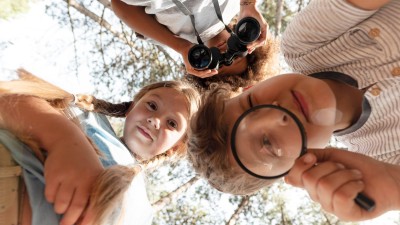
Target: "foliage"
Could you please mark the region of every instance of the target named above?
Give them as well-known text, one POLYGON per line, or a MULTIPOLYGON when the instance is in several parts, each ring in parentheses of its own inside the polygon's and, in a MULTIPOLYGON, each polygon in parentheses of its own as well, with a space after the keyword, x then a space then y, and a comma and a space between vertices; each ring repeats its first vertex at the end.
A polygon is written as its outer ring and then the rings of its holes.
MULTIPOLYGON (((183 68, 180 60, 171 50, 158 46, 147 40, 138 39, 131 30, 119 21, 113 14, 105 0, 81 0, 77 3, 73 0, 51 1, 47 7, 47 14, 52 16, 61 27, 71 30, 67 45, 74 51, 74 60, 62 62, 77 75, 88 72, 91 78, 91 83, 95 84, 96 90, 94 94, 99 97, 114 101, 125 101, 131 99, 134 93, 142 86, 151 82, 169 79, 178 79, 182 76, 183 68)), ((319 205, 312 202, 304 191, 288 186, 283 182, 279 182, 248 197, 231 195, 222 193, 212 188, 203 180, 198 180, 181 194, 173 198, 170 203, 156 214, 153 224, 167 225, 176 224, 229 224, 233 215, 237 214, 236 225, 256 224, 282 224, 286 225, 331 224, 353 224, 340 221, 335 217, 322 211, 319 205), (248 203, 244 204, 242 209, 238 210, 240 205, 247 199, 248 203)), ((173 165, 165 165, 147 174, 147 188, 150 201, 154 202, 166 198, 196 175, 186 160, 173 165)), ((270 27, 271 32, 279 35, 285 28, 293 16, 307 4, 310 0, 265 0, 259 6, 270 27), (283 4, 280 9, 278 3, 283 4)), ((0 15, 3 19, 3 11, 15 13, 23 11, 24 7, 28 5, 28 0, 2 0, 0 4, 0 15)), ((113 125, 120 136, 123 126, 122 120, 114 120, 113 125)), ((58 48, 60 40, 55 40, 47 44, 53 48, 58 48)), ((6 44, 0 42, 0 50, 7 48, 6 44)), ((55 54, 62 52, 54 50, 55 54)))
POLYGON ((260 5, 260 10, 268 23, 270 31, 275 35, 279 36, 283 32, 290 21, 297 12, 298 12, 308 4, 309 0, 299 0, 295 1, 291 0, 264 0, 260 5), (282 8, 280 10, 278 6, 279 1, 282 5, 282 8))
POLYGON ((25 13, 30 9, 29 4, 33 1, 27 0, 3 0, 1 1, 0 2, 0 19, 10 19, 18 15, 18 14, 25 13))
POLYGON ((85 66, 91 68, 89 73, 96 88, 95 94, 107 99, 117 101, 132 97, 139 87, 157 81, 169 79, 178 79, 182 76, 183 68, 181 63, 171 57, 171 53, 159 46, 155 45, 151 42, 142 40, 136 37, 130 29, 119 21, 114 15, 109 8, 96 1, 82 1, 77 4, 72 4, 70 0, 70 8, 67 3, 53 2, 47 8, 47 13, 56 19, 61 27, 70 27, 74 37, 75 59, 70 65, 71 70, 79 73, 81 67, 85 66), (99 23, 104 23, 109 26, 100 26, 99 23), (86 52, 82 55, 80 52, 86 52), (103 90, 109 90, 107 93, 103 90))

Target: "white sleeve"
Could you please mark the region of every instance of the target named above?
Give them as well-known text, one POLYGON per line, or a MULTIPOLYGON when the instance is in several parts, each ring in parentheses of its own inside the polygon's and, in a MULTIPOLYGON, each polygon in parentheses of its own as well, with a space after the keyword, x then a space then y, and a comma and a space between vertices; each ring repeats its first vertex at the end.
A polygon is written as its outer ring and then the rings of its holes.
POLYGON ((154 14, 158 12, 175 6, 175 5, 172 1, 168 0, 120 0, 123 2, 129 5, 139 6, 143 6, 146 7, 146 13, 150 14, 154 14))

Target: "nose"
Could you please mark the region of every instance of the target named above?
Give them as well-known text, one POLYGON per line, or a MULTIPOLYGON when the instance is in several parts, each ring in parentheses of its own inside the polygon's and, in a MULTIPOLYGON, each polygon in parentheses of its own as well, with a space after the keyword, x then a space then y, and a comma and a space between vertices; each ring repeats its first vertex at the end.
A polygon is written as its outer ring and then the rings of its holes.
MULTIPOLYGON (((280 109, 274 109, 273 112, 273 117, 278 124, 282 126, 288 126, 292 119, 291 116, 284 111, 280 109)), ((280 107, 279 103, 277 101, 273 101, 275 102, 272 102, 272 105, 280 107)))
POLYGON ((147 122, 150 123, 151 126, 154 126, 155 129, 160 129, 160 119, 159 119, 155 117, 151 117, 147 119, 147 122))

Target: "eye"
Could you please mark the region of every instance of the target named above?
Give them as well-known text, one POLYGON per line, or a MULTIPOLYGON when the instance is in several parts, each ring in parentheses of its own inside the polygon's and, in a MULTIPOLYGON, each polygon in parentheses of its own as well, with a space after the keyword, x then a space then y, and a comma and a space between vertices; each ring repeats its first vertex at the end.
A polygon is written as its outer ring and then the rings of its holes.
POLYGON ((177 129, 178 127, 178 123, 176 121, 172 120, 168 120, 168 126, 174 129, 177 129))
POLYGON ((272 148, 272 144, 267 136, 263 136, 263 138, 262 142, 263 146, 264 146, 269 149, 272 148))
POLYGON ((154 102, 148 102, 146 103, 149 109, 153 111, 156 111, 158 108, 156 103, 154 102))
POLYGON ((262 144, 263 148, 264 148, 274 155, 276 156, 276 154, 274 150, 275 149, 273 145, 268 137, 269 136, 264 135, 262 140, 262 144))

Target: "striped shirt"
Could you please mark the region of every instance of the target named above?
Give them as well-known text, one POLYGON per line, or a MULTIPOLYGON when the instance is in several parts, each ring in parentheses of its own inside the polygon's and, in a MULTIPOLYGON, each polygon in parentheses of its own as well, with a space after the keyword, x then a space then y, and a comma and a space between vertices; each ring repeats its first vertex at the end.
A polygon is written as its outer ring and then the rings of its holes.
POLYGON ((361 116, 357 122, 345 130, 335 134, 338 141, 346 145, 349 150, 365 154, 379 160, 395 164, 400 164, 400 34, 400 1, 392 1, 377 11, 368 11, 359 9, 349 4, 344 0, 312 0, 309 5, 295 17, 284 33, 282 39, 282 49, 286 62, 297 72, 308 74, 326 71, 334 71, 347 74, 356 81, 356 86, 361 89, 369 87, 364 96, 363 111, 361 116))

